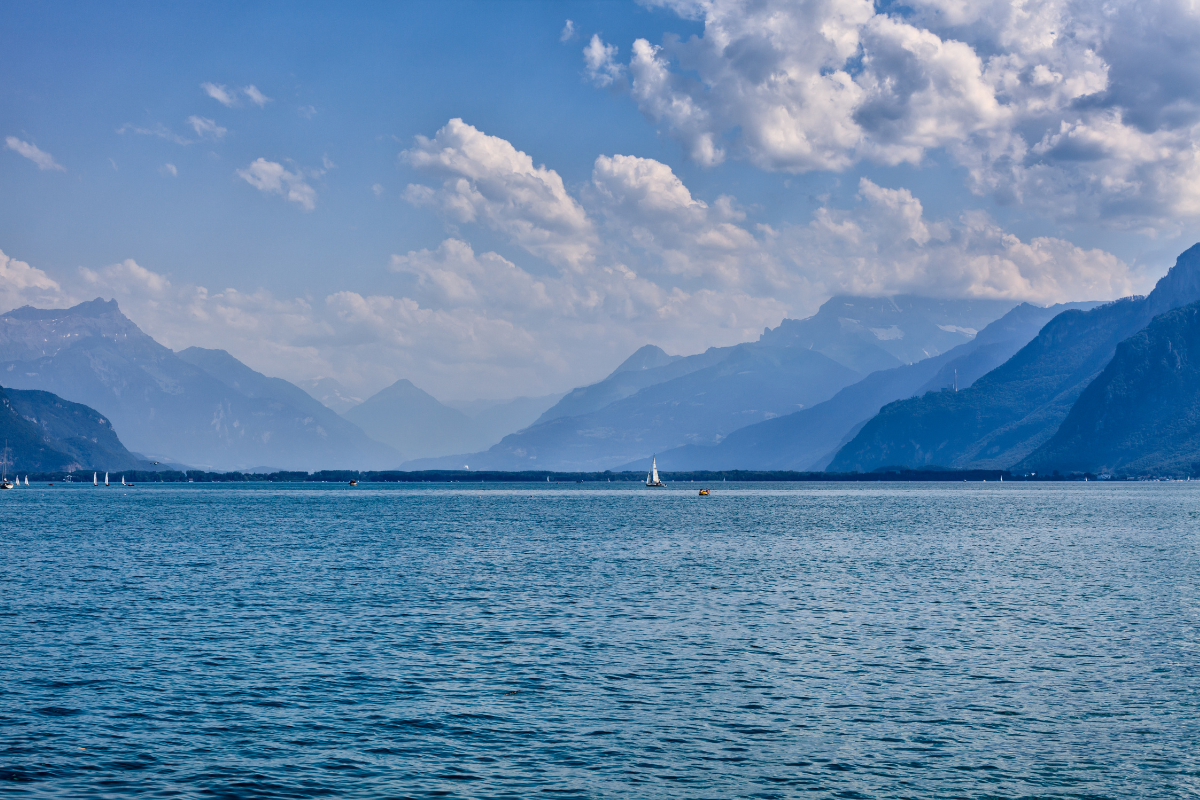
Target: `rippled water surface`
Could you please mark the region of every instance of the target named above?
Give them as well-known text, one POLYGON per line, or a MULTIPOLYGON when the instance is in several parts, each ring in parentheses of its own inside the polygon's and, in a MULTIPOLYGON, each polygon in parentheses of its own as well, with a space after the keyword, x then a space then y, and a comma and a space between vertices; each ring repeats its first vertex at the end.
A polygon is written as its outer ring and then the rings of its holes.
POLYGON ((681 798, 782 797, 1194 797, 1200 794, 1200 488, 1199 484, 724 484, 702 499, 691 484, 655 491, 617 484, 520 486, 144 485, 136 488, 32 487, 0 494, 0 794, 13 796, 681 798))

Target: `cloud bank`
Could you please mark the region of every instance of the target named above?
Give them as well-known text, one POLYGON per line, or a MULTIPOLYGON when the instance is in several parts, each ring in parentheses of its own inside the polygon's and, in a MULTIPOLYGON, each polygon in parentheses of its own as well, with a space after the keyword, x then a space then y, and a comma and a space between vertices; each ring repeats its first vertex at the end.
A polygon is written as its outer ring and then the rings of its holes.
MULTIPOLYGON (((250 292, 174 283, 165 275, 129 259, 58 283, 41 270, 2 256, 3 305, 64 305, 98 295, 116 298, 129 316, 166 345, 223 347, 258 369, 295 380, 328 375, 359 391, 373 391, 403 376, 445 397, 502 396, 548 392, 594 380, 646 341, 683 354, 749 340, 787 316, 807 316, 826 297, 839 293, 993 297, 1040 302, 1112 298, 1148 289, 1152 279, 1110 254, 1047 236, 1023 241, 977 210, 951 218, 931 218, 911 191, 861 179, 853 203, 821 206, 809 219, 775 227, 760 223, 730 195, 699 199, 666 163, 625 154, 599 155, 585 184, 568 187, 557 172, 508 142, 454 118, 431 137, 419 136, 399 157, 426 181, 410 183, 404 197, 441 217, 450 231, 436 247, 398 252, 378 268, 389 291, 363 292, 347 288, 322 298, 280 297, 263 289, 250 292), (512 252, 479 251, 468 241, 473 229, 501 239, 512 252)), ((235 174, 247 184, 312 211, 317 197, 302 173, 261 157, 235 174)))
POLYGON ((1200 10, 1192 3, 1166 1, 1094 3, 1047 0, 1030 2, 918 0, 898 6, 862 0, 648 0, 685 18, 704 21, 704 34, 685 40, 633 41, 627 65, 613 62, 614 48, 595 37, 584 52, 585 69, 599 85, 607 85, 618 68, 628 70, 630 95, 644 115, 677 140, 691 159, 711 167, 730 157, 745 159, 763 169, 796 173, 845 170, 859 163, 918 164, 941 151, 965 171, 969 190, 1008 203, 1027 203, 1062 220, 1100 221, 1111 225, 1172 227, 1175 216, 1200 214, 1200 160, 1196 144, 1200 127, 1200 67, 1191 55, 1200 36, 1200 10))
MULTIPOLYGON (((115 297, 129 316, 167 346, 221 346, 260 370, 297 380, 323 374, 366 393, 405 376, 443 397, 508 396, 554 391, 595 380, 646 341, 683 354, 749 340, 787 316, 806 316, 833 293, 975 296, 1050 303, 1066 300, 1110 298, 1147 290, 1153 279, 1108 253, 1047 236, 1023 241, 977 210, 949 218, 931 217, 911 191, 861 179, 852 203, 822 206, 809 219, 774 227, 753 221, 753 213, 728 194, 702 200, 665 163, 622 153, 597 156, 586 183, 569 187, 557 172, 508 142, 455 118, 430 137, 419 136, 400 156, 422 179, 406 189, 407 202, 441 216, 450 232, 434 247, 396 252, 378 271, 388 290, 367 292, 348 287, 319 299, 173 283, 166 275, 131 260, 82 272, 62 285, 29 265, 7 259, 6 304, 62 305, 98 295, 115 297), (471 245, 472 231, 503 241, 506 253, 471 245)), ((260 158, 236 174, 255 188, 312 209, 316 196, 299 172, 260 158)))

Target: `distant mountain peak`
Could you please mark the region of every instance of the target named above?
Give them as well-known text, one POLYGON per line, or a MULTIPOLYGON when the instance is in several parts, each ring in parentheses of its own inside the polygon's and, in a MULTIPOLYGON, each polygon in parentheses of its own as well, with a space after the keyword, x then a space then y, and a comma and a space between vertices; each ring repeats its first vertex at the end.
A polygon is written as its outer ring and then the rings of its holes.
POLYGON ((668 354, 658 346, 647 344, 637 350, 614 370, 611 374, 652 369, 660 367, 682 358, 682 356, 673 356, 668 354))
POLYGON ((970 340, 978 331, 1010 311, 1017 303, 1011 300, 934 298, 915 295, 898 295, 878 297, 835 295, 821 305, 815 314, 802 319, 785 319, 775 328, 765 330, 759 341, 762 345, 811 348, 865 374, 934 356, 970 340))
POLYGON ((120 311, 116 301, 97 298, 66 309, 41 309, 30 306, 25 306, 0 315, 0 352, 6 353, 6 360, 27 361, 54 356, 63 350, 84 341, 96 338, 116 341, 137 342, 150 349, 165 350, 120 311))
POLYGON ((401 378, 378 392, 372 397, 417 397, 431 401, 441 405, 441 402, 406 378, 401 378))
POLYGON ((1164 277, 1159 280, 1147 299, 1151 316, 1155 316, 1168 310, 1190 304, 1200 299, 1200 242, 1179 255, 1175 264, 1164 277))
POLYGON ((98 297, 93 300, 84 302, 66 309, 41 309, 27 305, 10 311, 0 316, 23 321, 30 320, 57 319, 69 316, 92 318, 110 315, 124 316, 120 311, 116 299, 106 301, 98 297))
POLYGON ((362 428, 381 441, 399 450, 407 460, 459 452, 470 452, 477 448, 480 437, 475 422, 459 410, 448 407, 404 377, 344 412, 344 417, 362 428))

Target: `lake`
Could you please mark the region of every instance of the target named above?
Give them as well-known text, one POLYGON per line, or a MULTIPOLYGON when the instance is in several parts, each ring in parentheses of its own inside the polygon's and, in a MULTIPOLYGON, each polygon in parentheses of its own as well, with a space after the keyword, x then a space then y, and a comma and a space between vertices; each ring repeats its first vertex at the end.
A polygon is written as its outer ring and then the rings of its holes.
POLYGON ((31 797, 852 798, 1197 797, 1200 789, 1200 482, 1196 483, 714 484, 711 497, 697 497, 698 483, 653 490, 631 484, 362 484, 145 484, 135 488, 45 485, 0 494, 0 794, 31 797))

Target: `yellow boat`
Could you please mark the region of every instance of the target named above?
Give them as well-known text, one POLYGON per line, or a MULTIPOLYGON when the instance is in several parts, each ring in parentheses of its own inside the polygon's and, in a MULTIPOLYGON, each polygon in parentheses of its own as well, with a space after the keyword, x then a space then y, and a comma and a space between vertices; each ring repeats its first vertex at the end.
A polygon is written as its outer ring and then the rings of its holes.
POLYGON ((710 494, 710 490, 706 488, 704 489, 699 490, 699 496, 709 496, 710 494))

